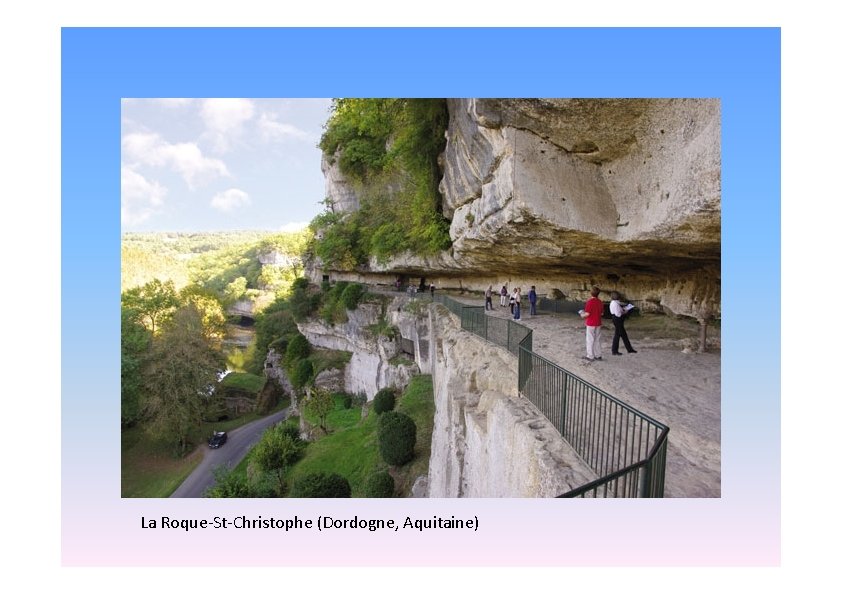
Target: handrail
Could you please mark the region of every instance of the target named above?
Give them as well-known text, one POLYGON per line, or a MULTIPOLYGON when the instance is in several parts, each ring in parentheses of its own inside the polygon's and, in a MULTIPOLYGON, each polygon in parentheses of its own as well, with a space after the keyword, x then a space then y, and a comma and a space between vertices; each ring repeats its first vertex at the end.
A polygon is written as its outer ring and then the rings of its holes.
POLYGON ((505 348, 518 357, 518 388, 521 395, 530 400, 556 428, 564 439, 599 478, 558 497, 597 497, 600 486, 604 497, 663 497, 664 491, 668 427, 538 354, 532 352, 532 329, 513 321, 487 316, 483 307, 464 304, 439 293, 432 300, 441 303, 460 318, 462 328, 505 348), (506 339, 502 337, 502 325, 505 321, 506 339))

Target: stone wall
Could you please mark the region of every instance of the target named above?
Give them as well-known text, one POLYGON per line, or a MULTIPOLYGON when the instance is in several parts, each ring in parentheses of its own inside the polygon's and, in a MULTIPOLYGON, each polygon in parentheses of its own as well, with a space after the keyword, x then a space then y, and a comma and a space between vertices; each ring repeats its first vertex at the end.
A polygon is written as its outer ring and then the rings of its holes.
POLYGON ((428 497, 553 497, 596 479, 542 414, 517 393, 517 362, 509 352, 460 329, 458 319, 441 305, 431 305, 428 320, 431 336, 431 369, 433 376, 436 405, 427 492, 428 497))

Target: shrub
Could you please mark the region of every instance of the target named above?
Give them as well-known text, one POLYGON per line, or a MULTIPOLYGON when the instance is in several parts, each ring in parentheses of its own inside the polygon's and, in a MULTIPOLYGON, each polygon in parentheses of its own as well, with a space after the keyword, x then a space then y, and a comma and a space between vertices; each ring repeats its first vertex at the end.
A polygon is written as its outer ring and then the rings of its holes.
POLYGON ((378 435, 379 447, 382 458, 387 464, 398 466, 405 464, 413 458, 416 439, 416 426, 413 420, 408 416, 399 412, 389 411, 384 413, 379 417, 378 435))
POLYGON ((300 360, 309 356, 311 351, 309 342, 307 340, 303 335, 299 334, 291 338, 286 348, 285 355, 285 360, 290 364, 295 361, 300 360))
POLYGON ((380 471, 369 476, 365 485, 365 497, 374 498, 389 498, 393 496, 395 484, 393 479, 387 471, 380 471))
POLYGON ((395 390, 392 388, 385 388, 378 391, 373 400, 373 410, 378 415, 384 412, 393 411, 395 404, 395 390))
POLYGON ((289 377, 291 382, 296 389, 300 389, 306 385, 313 377, 313 368, 311 362, 307 359, 301 359, 290 372, 289 377))
POLYGON ((355 310, 357 307, 365 292, 365 289, 363 285, 356 283, 351 283, 341 292, 340 301, 346 310, 355 310))
POLYGON ((353 396, 345 392, 334 393, 334 395, 341 404, 344 409, 350 409, 353 405, 353 396))
POLYGON ((351 498, 351 488, 347 479, 335 473, 328 474, 322 472, 306 474, 296 480, 290 491, 289 496, 295 498, 351 498))
POLYGON ((304 442, 300 436, 300 431, 297 424, 289 423, 284 423, 278 427, 278 432, 286 435, 290 438, 295 442, 299 444, 303 444, 304 442))

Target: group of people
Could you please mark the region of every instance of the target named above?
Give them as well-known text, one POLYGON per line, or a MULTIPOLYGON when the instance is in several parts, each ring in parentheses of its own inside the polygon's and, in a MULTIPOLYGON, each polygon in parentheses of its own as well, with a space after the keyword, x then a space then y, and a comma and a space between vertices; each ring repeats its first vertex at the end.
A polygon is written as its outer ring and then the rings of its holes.
MULTIPOLYGON (((510 294, 505 283, 499 292, 500 298, 500 306, 504 308, 508 302, 514 321, 521 319, 521 288, 517 287, 510 294)), ((534 317, 537 313, 537 295, 534 284, 527 295, 530 305, 530 315, 534 317)), ((492 300, 493 294, 493 286, 490 285, 485 293, 485 310, 493 310, 492 300)))
MULTIPOLYGON (((586 335, 586 359, 590 361, 602 359, 600 340, 602 315, 604 307, 603 303, 598 297, 602 290, 595 286, 591 290, 591 295, 580 314, 585 321, 586 335)), ((624 326, 625 320, 633 307, 629 305, 623 306, 620 301, 620 294, 615 291, 610 293, 612 299, 609 305, 609 310, 615 330, 612 342, 612 355, 618 356, 622 355, 619 351, 619 343, 621 339, 628 354, 637 353, 632 347, 624 326)))

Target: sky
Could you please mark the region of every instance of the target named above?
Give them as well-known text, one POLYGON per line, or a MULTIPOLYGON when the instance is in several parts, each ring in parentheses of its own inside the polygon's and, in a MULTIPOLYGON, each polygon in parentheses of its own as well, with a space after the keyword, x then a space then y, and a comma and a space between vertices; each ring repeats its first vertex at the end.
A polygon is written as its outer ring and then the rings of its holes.
POLYGON ((320 168, 322 154, 317 145, 329 113, 330 99, 294 99, 188 98, 126 99, 122 101, 121 130, 121 231, 214 231, 251 229, 289 231, 301 228, 323 209, 325 181, 320 168))

